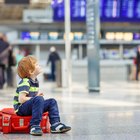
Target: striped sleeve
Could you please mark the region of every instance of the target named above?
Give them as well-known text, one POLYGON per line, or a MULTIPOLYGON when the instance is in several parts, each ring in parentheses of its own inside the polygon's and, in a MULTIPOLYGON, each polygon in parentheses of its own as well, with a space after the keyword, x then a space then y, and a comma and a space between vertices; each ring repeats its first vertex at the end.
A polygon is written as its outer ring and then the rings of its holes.
POLYGON ((29 83, 29 79, 25 78, 24 78, 20 84, 18 86, 18 91, 19 95, 21 92, 25 92, 25 93, 29 94, 30 84, 29 83))

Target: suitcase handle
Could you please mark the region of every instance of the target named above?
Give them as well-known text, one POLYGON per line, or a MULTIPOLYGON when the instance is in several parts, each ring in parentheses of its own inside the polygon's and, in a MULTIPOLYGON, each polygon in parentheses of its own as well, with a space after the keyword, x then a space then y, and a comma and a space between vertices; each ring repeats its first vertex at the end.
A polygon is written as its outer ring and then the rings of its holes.
POLYGON ((29 123, 25 126, 15 127, 14 123, 12 123, 12 127, 16 130, 24 130, 28 128, 29 127, 29 123))

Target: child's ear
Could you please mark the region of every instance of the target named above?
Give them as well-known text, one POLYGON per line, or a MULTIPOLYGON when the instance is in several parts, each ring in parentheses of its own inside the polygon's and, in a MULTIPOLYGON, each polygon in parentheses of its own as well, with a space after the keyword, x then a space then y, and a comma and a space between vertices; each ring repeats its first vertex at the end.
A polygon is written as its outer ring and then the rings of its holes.
POLYGON ((32 75, 34 74, 34 71, 29 70, 29 74, 32 75))

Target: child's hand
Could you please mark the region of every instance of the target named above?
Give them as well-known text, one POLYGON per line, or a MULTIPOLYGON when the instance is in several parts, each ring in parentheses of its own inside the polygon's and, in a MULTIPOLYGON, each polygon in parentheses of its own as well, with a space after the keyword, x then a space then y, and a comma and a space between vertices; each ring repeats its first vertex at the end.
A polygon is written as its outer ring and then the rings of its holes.
POLYGON ((42 93, 38 93, 37 96, 44 96, 44 94, 42 93))

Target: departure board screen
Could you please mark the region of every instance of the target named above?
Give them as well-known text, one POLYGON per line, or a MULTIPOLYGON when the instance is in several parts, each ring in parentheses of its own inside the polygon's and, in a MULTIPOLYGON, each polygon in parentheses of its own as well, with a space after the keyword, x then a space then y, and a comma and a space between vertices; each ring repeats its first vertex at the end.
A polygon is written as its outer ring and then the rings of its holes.
POLYGON ((85 20, 86 14, 86 1, 84 0, 79 0, 81 1, 77 0, 71 0, 71 20, 73 21, 77 21, 75 20, 81 21, 85 20))
POLYGON ((64 19, 64 1, 60 2, 62 3, 57 4, 57 6, 53 7, 54 14, 53 17, 54 21, 63 21, 64 19))
POLYGON ((107 18, 119 18, 120 16, 120 10, 121 4, 121 0, 104 0, 103 3, 102 8, 103 10, 102 17, 107 18))
POLYGON ((123 0, 121 10, 121 17, 124 18, 122 17, 127 18, 133 18, 134 16, 134 10, 135 0, 123 0))
MULTIPOLYGON (((121 22, 139 22, 140 20, 140 0, 100 0, 100 15, 101 21, 106 22, 110 21, 121 22)), ((86 21, 86 0, 70 0, 70 4, 71 20, 74 21, 86 21)), ((54 21, 63 21, 64 19, 64 0, 57 0, 53 0, 55 5, 55 7, 53 7, 54 11, 54 21), (57 2, 59 1, 59 3, 57 2)))
POLYGON ((140 0, 135 0, 135 2, 134 9, 135 9, 134 13, 134 17, 138 19, 140 19, 140 0))
MULTIPOLYGON (((71 0, 70 2, 70 6, 71 20, 74 21, 85 21, 86 15, 86 0, 71 0)), ((64 6, 64 0, 62 0, 61 3, 57 4, 57 7, 55 1, 54 1, 53 5, 56 5, 54 6, 53 6, 54 12, 54 16, 53 16, 55 21, 63 21, 64 19, 64 9, 65 11, 64 6)))

